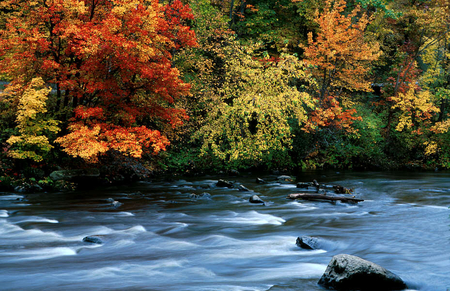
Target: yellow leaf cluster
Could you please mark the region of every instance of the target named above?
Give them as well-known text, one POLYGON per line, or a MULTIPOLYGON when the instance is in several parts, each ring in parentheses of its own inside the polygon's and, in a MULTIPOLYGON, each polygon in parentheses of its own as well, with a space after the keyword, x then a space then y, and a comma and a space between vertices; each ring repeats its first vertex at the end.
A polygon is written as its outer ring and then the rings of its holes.
POLYGON ((194 137, 203 141, 202 154, 208 153, 222 160, 231 162, 250 161, 263 162, 277 152, 283 152, 290 148, 293 136, 290 122, 301 124, 307 120, 306 108, 314 106, 311 95, 300 91, 290 83, 295 80, 306 80, 303 65, 295 56, 284 55, 278 62, 265 66, 262 61, 251 57, 256 47, 244 47, 235 43, 226 50, 226 72, 224 78, 223 86, 210 96, 215 105, 210 108, 208 119, 194 137))
POLYGON ((23 92, 19 96, 19 101, 16 121, 20 136, 11 136, 6 142, 14 147, 9 151, 10 157, 21 159, 31 159, 38 162, 43 160, 42 153, 48 153, 53 147, 50 143, 48 138, 45 134, 57 133, 59 131, 58 122, 54 120, 45 118, 44 115, 47 111, 46 106, 47 96, 51 89, 46 87, 42 78, 34 78, 23 92))
POLYGON ((418 122, 431 118, 432 114, 439 112, 439 108, 434 105, 432 101, 432 94, 428 90, 424 90, 417 93, 412 85, 406 94, 400 93, 396 96, 390 98, 393 102, 392 109, 399 109, 400 111, 399 121, 396 127, 396 131, 401 131, 405 128, 410 128, 414 126, 413 119, 418 122))

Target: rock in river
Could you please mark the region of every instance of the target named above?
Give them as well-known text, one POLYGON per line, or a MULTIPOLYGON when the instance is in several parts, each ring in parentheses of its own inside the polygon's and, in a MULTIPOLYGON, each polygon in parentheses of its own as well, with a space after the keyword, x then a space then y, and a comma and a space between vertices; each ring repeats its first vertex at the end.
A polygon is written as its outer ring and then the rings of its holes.
POLYGON ((296 245, 304 249, 310 249, 314 250, 315 249, 319 249, 319 241, 317 238, 308 236, 301 236, 303 237, 298 237, 296 241, 296 245))
POLYGON ((265 180, 264 180, 261 178, 256 178, 256 183, 261 184, 265 184, 266 183, 265 180))
POLYGON ((93 236, 88 236, 83 238, 83 242, 98 244, 103 244, 103 242, 100 238, 93 236))
POLYGON ((216 185, 218 187, 223 187, 232 188, 234 187, 233 183, 230 182, 222 179, 219 179, 216 185))
POLYGON ((248 188, 243 185, 239 185, 238 188, 239 191, 244 191, 245 192, 250 191, 248 188))
POLYGON ((265 204, 265 203, 259 196, 255 195, 254 195, 250 197, 249 200, 250 203, 254 203, 265 204))
POLYGON ((358 257, 346 254, 341 254, 334 256, 328 265, 326 270, 318 282, 323 287, 334 290, 359 290, 363 291, 370 290, 402 290, 407 288, 407 287, 403 280, 395 274, 376 264, 358 257))

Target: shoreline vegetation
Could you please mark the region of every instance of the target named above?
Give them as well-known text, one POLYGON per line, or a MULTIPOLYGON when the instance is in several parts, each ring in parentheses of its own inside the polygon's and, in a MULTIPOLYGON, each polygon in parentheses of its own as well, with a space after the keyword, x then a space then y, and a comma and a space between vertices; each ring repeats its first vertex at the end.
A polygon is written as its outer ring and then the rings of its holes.
POLYGON ((450 167, 450 9, 448 1, 434 0, 411 3, 407 1, 328 0, 321 2, 306 0, 218 1, 214 0, 136 1, 131 3, 100 0, 97 6, 88 1, 69 1, 63 6, 59 2, 4 0, 0 5, 0 191, 45 191, 74 190, 79 183, 78 178, 54 178, 55 171, 82 172, 83 179, 99 181, 101 186, 159 177, 254 171, 293 173, 309 170, 377 170, 447 171, 450 167))

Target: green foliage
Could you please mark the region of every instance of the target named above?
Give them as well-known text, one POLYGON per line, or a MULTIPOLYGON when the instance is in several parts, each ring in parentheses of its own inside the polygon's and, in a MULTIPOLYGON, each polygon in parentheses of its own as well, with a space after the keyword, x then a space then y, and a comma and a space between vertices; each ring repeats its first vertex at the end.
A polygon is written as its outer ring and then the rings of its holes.
POLYGON ((224 80, 221 88, 211 95, 210 103, 215 105, 208 110, 208 120, 194 136, 202 142, 201 152, 203 156, 211 155, 224 162, 228 168, 237 168, 257 166, 289 165, 291 163, 288 151, 291 147, 292 132, 289 122, 294 119, 297 124, 301 124, 307 120, 306 108, 314 106, 311 98, 307 93, 299 91, 296 85, 308 79, 303 70, 302 65, 296 57, 287 55, 278 60, 255 59, 254 54, 256 47, 244 47, 234 40, 230 38, 229 45, 225 50, 226 58, 224 80))

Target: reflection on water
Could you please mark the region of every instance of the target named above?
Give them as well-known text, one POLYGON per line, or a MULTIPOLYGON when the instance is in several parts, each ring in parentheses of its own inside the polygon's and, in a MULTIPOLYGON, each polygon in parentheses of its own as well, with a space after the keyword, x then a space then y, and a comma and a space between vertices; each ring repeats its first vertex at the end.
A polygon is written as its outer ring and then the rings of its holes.
POLYGON ((323 183, 338 184, 355 189, 353 195, 366 200, 356 205, 287 200, 286 195, 301 191, 292 184, 279 184, 274 176, 261 176, 268 184, 256 184, 254 174, 230 178, 252 190, 247 192, 213 186, 220 177, 209 177, 181 180, 173 182, 141 182, 131 186, 86 192, 19 195, 2 192, 0 199, 0 290, 78 290, 86 288, 95 290, 323 290, 316 284, 333 255, 344 253, 356 255, 379 264, 399 275, 415 290, 447 290, 450 286, 448 272, 450 265, 450 220, 449 216, 450 194, 450 173, 351 173, 309 173, 298 175, 298 182, 308 182, 316 179, 323 183), (321 250, 302 250, 295 245, 296 237, 305 235, 319 237, 321 250), (256 193, 267 205, 250 204, 247 199, 256 193), (98 244, 82 242, 85 236, 94 236, 104 243, 98 244), (112 201, 123 203, 120 207, 113 206, 112 201))

